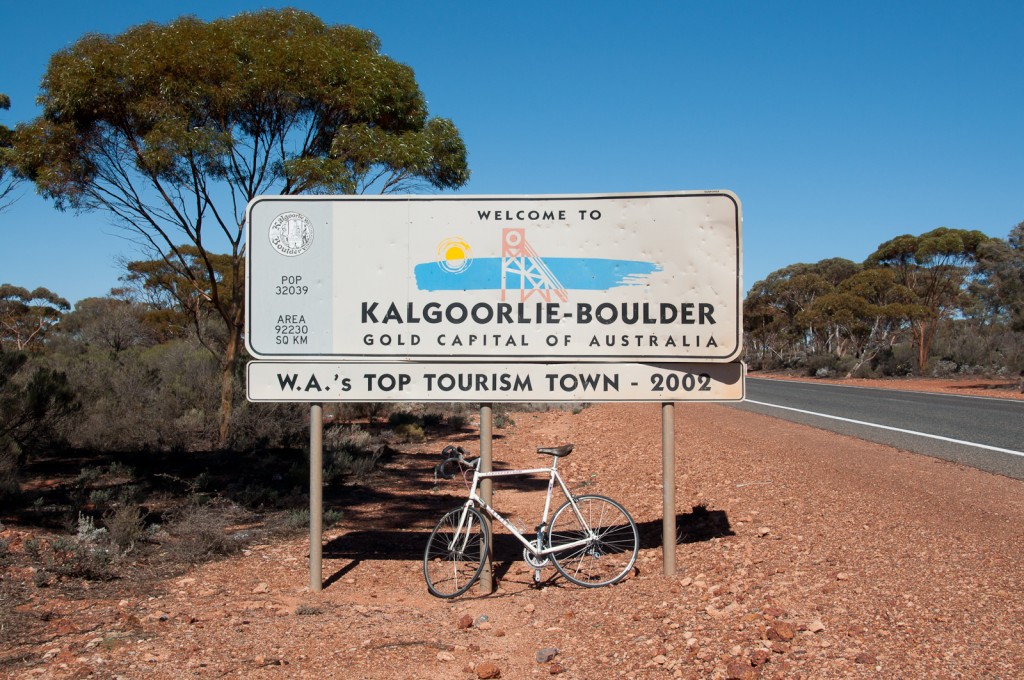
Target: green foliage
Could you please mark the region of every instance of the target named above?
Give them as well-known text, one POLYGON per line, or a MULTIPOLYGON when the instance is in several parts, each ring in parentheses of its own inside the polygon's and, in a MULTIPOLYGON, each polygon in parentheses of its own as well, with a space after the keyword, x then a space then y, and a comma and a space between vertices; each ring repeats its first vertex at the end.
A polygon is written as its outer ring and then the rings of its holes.
POLYGON ((47 334, 70 307, 68 301, 42 286, 31 291, 27 289, 9 284, 2 284, 0 288, 0 350, 6 345, 10 348, 17 350, 40 349, 47 334))
MULTIPOLYGON (((74 536, 58 536, 44 545, 37 540, 30 551, 26 542, 26 554, 37 560, 46 571, 61 576, 91 580, 108 580, 115 577, 114 565, 116 554, 111 550, 105 529, 96 527, 91 516, 79 513, 77 531, 74 536)), ((46 585, 48 580, 44 575, 44 580, 36 585, 46 585)))
POLYGON ((154 251, 156 267, 140 267, 136 274, 171 296, 204 338, 205 317, 218 318, 223 327, 219 343, 208 343, 222 363, 218 432, 220 445, 228 444, 235 393, 231 383, 242 351, 245 209, 250 200, 261 194, 396 192, 418 187, 457 188, 469 180, 465 146, 452 121, 428 117, 426 102, 409 67, 382 55, 376 35, 350 26, 326 25, 314 15, 292 9, 247 13, 207 23, 187 16, 165 25, 148 23, 114 36, 90 34, 52 56, 41 86, 42 116, 16 129, 12 158, 18 171, 61 209, 106 211, 154 251), (226 245, 227 255, 213 255, 209 245, 212 234, 226 245))
POLYGON ((1012 228, 1007 240, 993 239, 982 244, 978 249, 978 259, 975 269, 976 278, 971 284, 971 292, 978 301, 978 308, 973 311, 987 322, 997 321, 1008 324, 1014 331, 1024 332, 1024 221, 1012 228))
POLYGON ((95 347, 108 351, 114 356, 133 347, 150 346, 162 337, 168 337, 166 332, 147 324, 149 311, 145 306, 128 299, 113 297, 85 298, 77 302, 74 310, 64 316, 58 329, 61 334, 83 343, 86 348, 95 347))
POLYGON ((227 337, 213 325, 217 312, 214 301, 228 306, 228 315, 234 318, 236 310, 232 307, 236 302, 230 292, 237 287, 236 277, 244 277, 244 262, 235 268, 230 255, 203 253, 194 246, 182 245, 177 247, 178 260, 174 261, 163 259, 127 262, 127 272, 121 279, 136 296, 147 303, 142 319, 143 324, 165 339, 187 336, 191 333, 218 358, 225 353, 227 337))
POLYGON ((940 227, 919 236, 902 235, 882 244, 866 261, 869 266, 890 268, 894 273, 896 281, 914 293, 916 302, 924 311, 911 321, 911 329, 917 351, 917 364, 920 370, 927 366, 930 355, 930 347, 940 321, 951 316, 963 303, 963 292, 979 255, 979 248, 991 240, 983 232, 940 227))
MULTIPOLYGON (((0 123, 0 211, 9 206, 12 200, 13 191, 18 182, 18 178, 13 173, 13 157, 11 149, 13 141, 13 131, 0 123)), ((0 110, 8 110, 10 106, 10 98, 6 95, 0 92, 0 110)))
POLYGON ((181 340, 151 347, 132 347, 114 355, 102 350, 55 358, 55 362, 59 361, 82 398, 82 410, 68 436, 74 446, 102 451, 152 449, 156 450, 200 448, 213 448, 217 439, 217 399, 219 388, 218 363, 206 352, 181 340))
POLYGON ((70 420, 80 410, 80 404, 64 373, 41 367, 30 371, 27 354, 0 351, 0 497, 14 493, 18 469, 30 452, 49 445, 61 437, 70 420))
POLYGON ((1013 310, 1024 310, 1024 261, 1014 243, 1020 241, 1024 227, 1018 227, 1007 242, 989 238, 979 231, 939 228, 918 236, 903 235, 883 243, 861 266, 842 259, 786 266, 753 285, 744 303, 746 360, 751 368, 802 368, 814 374, 820 371, 847 375, 875 373, 900 374, 907 372, 902 345, 915 347, 913 366, 925 372, 934 356, 932 345, 939 331, 955 328, 947 322, 961 317, 972 322, 970 343, 962 333, 956 348, 944 343, 942 353, 955 353, 960 359, 940 358, 961 370, 967 357, 989 357, 970 370, 992 370, 1015 353, 996 348, 1015 319, 1013 310))

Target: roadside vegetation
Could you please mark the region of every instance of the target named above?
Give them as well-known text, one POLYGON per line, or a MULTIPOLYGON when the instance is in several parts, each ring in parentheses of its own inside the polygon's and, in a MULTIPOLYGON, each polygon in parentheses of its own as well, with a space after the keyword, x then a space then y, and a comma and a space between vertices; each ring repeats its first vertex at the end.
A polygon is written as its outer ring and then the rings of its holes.
POLYGON ((744 303, 745 359, 752 370, 792 370, 820 377, 857 377, 983 375, 1018 379, 1024 373, 1024 222, 1013 228, 1007 239, 991 238, 979 231, 939 228, 918 236, 902 235, 884 243, 863 263, 833 257, 816 263, 788 265, 753 284, 744 303))

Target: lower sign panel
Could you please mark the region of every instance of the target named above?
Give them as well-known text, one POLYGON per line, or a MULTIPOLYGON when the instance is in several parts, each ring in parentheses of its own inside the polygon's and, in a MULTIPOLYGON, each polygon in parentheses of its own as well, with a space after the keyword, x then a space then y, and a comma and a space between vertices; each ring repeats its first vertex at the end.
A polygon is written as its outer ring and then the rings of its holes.
POLYGON ((311 363, 254 361, 247 365, 247 397, 254 402, 605 402, 665 402, 684 401, 707 402, 737 402, 745 399, 745 366, 741 363, 716 364, 706 363, 533 363, 311 363))

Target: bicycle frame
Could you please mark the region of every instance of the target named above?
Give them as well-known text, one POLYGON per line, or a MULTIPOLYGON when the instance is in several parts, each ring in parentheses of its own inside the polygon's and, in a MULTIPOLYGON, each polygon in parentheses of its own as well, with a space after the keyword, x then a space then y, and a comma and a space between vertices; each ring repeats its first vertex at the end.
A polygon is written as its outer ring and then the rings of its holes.
MULTIPOLYGON (((550 467, 484 472, 479 471, 479 460, 474 467, 474 474, 469 494, 455 534, 457 541, 466 523, 467 513, 465 509, 476 506, 511 532, 534 557, 545 557, 554 552, 584 546, 596 538, 593 531, 582 515, 574 497, 557 471, 558 458, 555 457, 550 467), (576 517, 588 534, 585 538, 569 543, 564 543, 552 548, 543 548, 539 539, 535 545, 519 531, 517 527, 482 499, 479 493, 479 484, 481 480, 513 476, 523 476, 543 473, 549 473, 549 477, 543 513, 540 523, 536 528, 538 539, 543 536, 543 531, 547 528, 551 507, 551 500, 556 480, 563 494, 570 504, 576 517)), ((468 540, 470 531, 466 531, 464 540, 468 540)))

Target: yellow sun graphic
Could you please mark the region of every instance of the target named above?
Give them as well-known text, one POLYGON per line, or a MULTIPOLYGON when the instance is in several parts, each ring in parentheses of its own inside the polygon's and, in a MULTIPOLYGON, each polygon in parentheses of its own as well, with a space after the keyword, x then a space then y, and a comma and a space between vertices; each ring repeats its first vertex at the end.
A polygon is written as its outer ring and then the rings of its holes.
POLYGON ((471 250, 469 244, 460 237, 453 237, 443 240, 438 246, 438 265, 444 270, 451 273, 461 273, 467 270, 472 263, 471 250))

